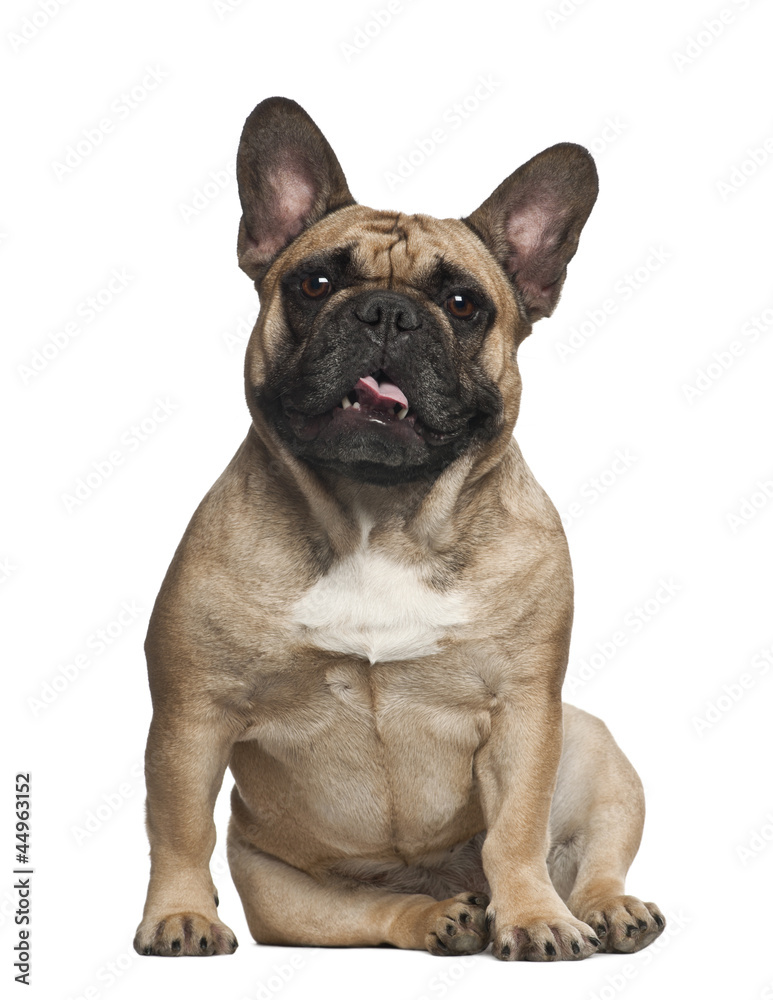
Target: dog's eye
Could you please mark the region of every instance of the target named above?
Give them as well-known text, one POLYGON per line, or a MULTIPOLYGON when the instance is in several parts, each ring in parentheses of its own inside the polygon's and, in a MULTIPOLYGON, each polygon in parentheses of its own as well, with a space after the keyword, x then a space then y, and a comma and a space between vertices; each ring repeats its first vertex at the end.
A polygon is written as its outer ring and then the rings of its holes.
POLYGON ((453 317, 463 319, 467 319, 471 317, 475 311, 475 304, 469 296, 462 294, 452 294, 446 301, 446 307, 453 317))
POLYGON ((328 295, 331 289, 331 282, 324 274, 318 273, 307 276, 301 283, 301 290, 306 297, 317 300, 321 299, 328 295))

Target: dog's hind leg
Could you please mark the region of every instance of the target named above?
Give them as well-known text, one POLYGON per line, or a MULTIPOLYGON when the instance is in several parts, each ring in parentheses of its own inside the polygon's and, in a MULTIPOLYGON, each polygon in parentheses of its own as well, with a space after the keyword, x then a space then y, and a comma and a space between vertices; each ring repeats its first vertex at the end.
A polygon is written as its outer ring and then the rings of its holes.
POLYGON ((467 892, 441 902, 428 895, 397 892, 333 875, 317 879, 273 856, 258 850, 241 837, 232 819, 228 840, 228 857, 232 875, 241 898, 250 931, 257 942, 267 944, 325 946, 371 946, 386 944, 408 949, 427 950, 436 955, 472 954, 483 950, 490 941, 485 916, 489 900, 485 895, 467 892))
POLYGON ((551 811, 549 869, 554 885, 574 916, 591 926, 601 941, 603 951, 634 952, 646 947, 662 932, 666 922, 658 906, 625 894, 625 877, 639 847, 644 822, 644 798, 641 783, 634 769, 617 745, 603 722, 580 709, 564 705, 564 744, 551 811))

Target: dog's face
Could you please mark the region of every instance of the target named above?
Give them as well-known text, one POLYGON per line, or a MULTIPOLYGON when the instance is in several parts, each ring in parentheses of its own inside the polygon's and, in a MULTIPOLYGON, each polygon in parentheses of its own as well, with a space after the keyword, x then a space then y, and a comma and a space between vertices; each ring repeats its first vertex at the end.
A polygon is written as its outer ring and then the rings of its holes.
POLYGON ((246 364, 247 395, 254 420, 271 430, 307 463, 353 479, 386 485, 433 478, 465 451, 480 451, 512 433, 521 394, 515 351, 535 320, 552 311, 598 187, 591 158, 579 147, 564 144, 548 150, 517 171, 466 221, 376 211, 354 204, 336 157, 315 125, 294 102, 274 98, 259 104, 245 125, 238 156, 238 179, 243 211, 238 247, 241 267, 257 281, 262 310, 249 345, 246 364))
POLYGON ((294 452, 308 462, 360 480, 387 483, 435 476, 460 453, 499 434, 505 418, 503 391, 512 399, 517 378, 512 339, 502 334, 523 322, 505 276, 494 267, 481 241, 460 221, 403 216, 350 205, 301 234, 272 269, 260 289, 266 305, 259 325, 261 348, 252 356, 248 376, 260 410, 294 452))

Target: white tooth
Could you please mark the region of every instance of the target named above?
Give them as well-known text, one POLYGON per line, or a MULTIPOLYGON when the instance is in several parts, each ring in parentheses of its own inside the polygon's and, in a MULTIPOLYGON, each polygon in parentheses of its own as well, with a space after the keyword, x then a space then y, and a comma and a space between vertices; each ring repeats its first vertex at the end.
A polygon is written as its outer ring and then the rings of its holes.
POLYGON ((409 407, 402 407, 397 414, 397 420, 403 420, 409 411, 409 407))
POLYGON ((361 408, 359 402, 355 402, 355 403, 350 405, 352 405, 352 408, 360 410, 359 409, 361 408))
POLYGON ((352 406, 352 405, 347 396, 343 396, 341 403, 342 409, 346 409, 352 406))

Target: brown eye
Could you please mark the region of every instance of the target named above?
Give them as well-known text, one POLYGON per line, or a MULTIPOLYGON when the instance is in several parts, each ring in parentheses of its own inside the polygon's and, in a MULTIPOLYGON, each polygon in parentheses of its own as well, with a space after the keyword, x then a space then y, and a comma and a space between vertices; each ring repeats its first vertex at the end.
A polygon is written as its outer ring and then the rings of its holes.
POLYGON ((463 319, 467 319, 471 317, 475 311, 475 305, 471 298, 462 294, 452 294, 446 301, 446 307, 453 317, 463 319))
POLYGON ((304 295, 309 298, 318 300, 323 298, 331 291, 331 283, 327 277, 323 274, 313 274, 306 277, 301 284, 301 289, 304 295))

